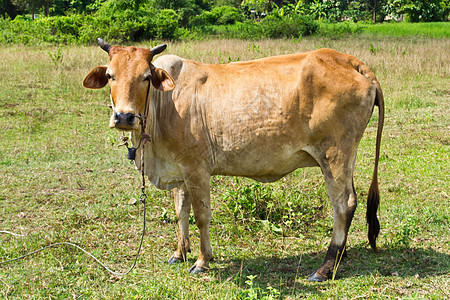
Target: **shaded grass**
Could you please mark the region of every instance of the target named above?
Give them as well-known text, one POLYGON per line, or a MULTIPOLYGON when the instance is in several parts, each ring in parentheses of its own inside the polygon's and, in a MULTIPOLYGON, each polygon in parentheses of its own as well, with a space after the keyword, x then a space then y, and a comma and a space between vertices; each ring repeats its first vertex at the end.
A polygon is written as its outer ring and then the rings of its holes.
MULTIPOLYGON (((359 37, 338 39, 312 38, 292 41, 284 40, 243 41, 229 40, 169 43, 168 52, 204 62, 219 63, 329 47, 357 56, 373 69, 382 85, 386 100, 386 119, 380 164, 381 207, 379 212, 382 229, 378 244, 381 250, 376 254, 370 251, 366 240, 365 199, 372 174, 377 116, 376 109, 360 145, 355 176, 355 185, 360 202, 349 234, 348 257, 341 263, 336 280, 320 284, 307 282, 307 275, 320 266, 328 246, 332 227, 332 212, 319 168, 298 170, 278 182, 263 186, 272 191, 273 212, 285 212, 291 221, 298 221, 289 213, 287 201, 297 201, 302 204, 297 212, 308 218, 300 222, 302 229, 280 222, 275 224, 284 230, 282 235, 251 217, 236 219, 229 209, 232 198, 246 187, 255 188, 253 180, 218 177, 212 179, 213 220, 211 227, 212 245, 216 260, 208 273, 192 277, 186 273, 198 254, 199 236, 195 225, 191 224, 192 251, 186 264, 168 266, 165 262, 176 247, 175 215, 170 193, 149 188, 148 230, 137 269, 124 279, 110 276, 81 252, 67 247, 52 249, 16 263, 0 267, 0 298, 68 298, 227 299, 250 298, 250 290, 260 297, 271 295, 269 286, 279 291, 284 299, 309 298, 379 298, 381 293, 388 298, 414 298, 443 299, 449 296, 450 251, 448 194, 449 188, 449 95, 448 86, 450 59, 446 51, 449 47, 448 39, 388 38, 359 37), (320 213, 313 214, 310 209, 321 206, 320 213), (249 285, 249 276, 256 276, 249 285)), ((128 204, 130 199, 139 197, 139 175, 126 159, 125 149, 117 148, 118 133, 107 128, 110 113, 107 90, 89 91, 81 87, 82 78, 94 67, 106 63, 106 54, 97 47, 27 47, 0 47, 0 229, 23 233, 26 237, 0 236, 0 260, 14 257, 54 242, 71 241, 85 247, 118 271, 124 271, 130 265, 137 248, 142 222, 142 207, 128 204), (59 50, 62 57, 55 60, 59 50)))

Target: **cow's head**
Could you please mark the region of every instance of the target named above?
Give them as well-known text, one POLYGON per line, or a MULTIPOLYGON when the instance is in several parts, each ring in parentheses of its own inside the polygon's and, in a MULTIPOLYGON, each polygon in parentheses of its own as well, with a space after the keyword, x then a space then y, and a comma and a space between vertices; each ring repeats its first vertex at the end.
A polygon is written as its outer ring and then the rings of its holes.
POLYGON ((165 50, 166 46, 165 44, 149 49, 130 47, 126 47, 112 46, 101 39, 98 39, 99 46, 109 54, 110 61, 104 66, 99 66, 95 68, 87 75, 83 81, 83 86, 87 88, 96 89, 103 88, 109 81, 113 114, 110 121, 110 128, 114 128, 122 130, 133 130, 139 128, 138 118, 144 113, 150 85, 151 84, 157 89, 161 91, 169 91, 174 89, 175 85, 174 81, 170 75, 164 70, 159 68, 155 68, 151 62, 154 56, 165 50))

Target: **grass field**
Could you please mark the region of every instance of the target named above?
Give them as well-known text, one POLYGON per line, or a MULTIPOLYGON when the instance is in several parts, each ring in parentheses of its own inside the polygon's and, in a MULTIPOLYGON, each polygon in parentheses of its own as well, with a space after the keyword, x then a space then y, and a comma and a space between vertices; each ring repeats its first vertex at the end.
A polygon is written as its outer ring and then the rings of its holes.
POLYGON ((352 33, 358 33, 366 36, 366 38, 371 36, 377 38, 383 37, 386 38, 412 38, 416 37, 431 38, 450 38, 450 24, 447 22, 419 23, 414 23, 400 22, 371 24, 357 23, 344 23, 321 23, 321 28, 323 33, 328 33, 331 37, 333 33, 336 35, 352 33))
MULTIPOLYGON (((68 246, 49 249, 20 261, 0 266, 0 298, 7 299, 324 299, 445 299, 450 297, 450 188, 449 138, 450 134, 450 40, 421 37, 389 38, 362 35, 354 38, 311 38, 294 42, 285 40, 249 41, 221 40, 169 43, 167 52, 204 62, 219 63, 329 47, 359 57, 376 73, 385 93, 386 115, 380 165, 381 204, 379 214, 382 228, 378 243, 380 250, 374 254, 369 248, 366 237, 365 200, 372 175, 377 117, 376 109, 359 148, 355 181, 359 203, 349 235, 347 258, 340 264, 336 279, 321 283, 307 282, 307 276, 321 265, 330 240, 332 224, 332 212, 320 170, 316 168, 298 170, 276 183, 260 185, 248 179, 223 177, 213 177, 211 241, 216 260, 208 273, 190 276, 187 271, 198 255, 199 237, 195 224, 191 225, 192 252, 188 263, 170 267, 166 262, 176 246, 176 229, 174 207, 170 193, 150 188, 147 209, 147 231, 136 269, 126 277, 111 276, 83 252, 68 246), (260 220, 261 209, 267 220, 260 220), (258 207, 251 206, 253 200, 258 202, 258 207)), ((17 237, 0 232, 0 262, 57 242, 72 242, 85 248, 117 271, 124 271, 131 265, 136 252, 142 228, 143 206, 134 204, 140 193, 139 174, 126 159, 125 149, 117 148, 119 133, 107 128, 110 112, 108 90, 93 91, 82 89, 81 80, 93 67, 106 63, 107 55, 98 47, 67 46, 55 47, 2 46, 0 52, 0 229, 25 235, 17 237)))

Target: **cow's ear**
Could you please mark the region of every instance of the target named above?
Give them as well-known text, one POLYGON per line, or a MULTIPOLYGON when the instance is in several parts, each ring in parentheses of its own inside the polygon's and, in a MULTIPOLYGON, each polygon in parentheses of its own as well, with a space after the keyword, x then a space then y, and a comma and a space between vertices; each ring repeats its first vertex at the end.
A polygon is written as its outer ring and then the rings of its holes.
POLYGON ((175 87, 175 83, 172 77, 164 70, 160 68, 155 68, 152 73, 152 83, 154 87, 158 90, 163 91, 170 91, 174 89, 175 87))
POLYGON ((83 86, 86 88, 95 89, 99 89, 104 87, 108 83, 108 79, 106 75, 106 70, 108 69, 104 66, 99 66, 95 68, 84 78, 83 82, 83 86))

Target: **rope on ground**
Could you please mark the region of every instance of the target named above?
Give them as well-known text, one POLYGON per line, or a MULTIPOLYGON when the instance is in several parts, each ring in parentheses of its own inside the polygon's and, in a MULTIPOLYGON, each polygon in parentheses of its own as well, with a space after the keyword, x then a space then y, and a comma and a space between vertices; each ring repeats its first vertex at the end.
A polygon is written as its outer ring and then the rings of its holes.
POLYGON ((0 230, 0 233, 9 234, 15 236, 24 236, 26 235, 18 234, 8 231, 0 230))
MULTIPOLYGON (((129 269, 129 270, 123 273, 113 271, 109 268, 103 263, 89 252, 77 245, 69 242, 61 242, 52 244, 41 248, 37 250, 26 254, 16 258, 0 262, 0 265, 2 265, 23 259, 27 257, 40 252, 47 249, 60 246, 62 245, 66 245, 74 247, 80 250, 92 258, 107 271, 112 274, 116 276, 124 276, 128 274, 133 270, 136 265, 142 246, 143 240, 145 234, 146 222, 146 203, 144 199, 143 204, 144 202, 143 225, 143 229, 139 245, 134 261, 133 265, 129 269)), ((15 236, 25 236, 18 234, 12 232, 1 230, 0 233, 9 234, 15 236)))

